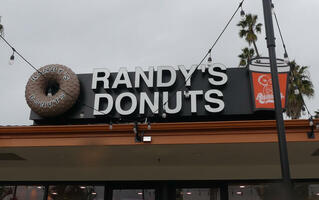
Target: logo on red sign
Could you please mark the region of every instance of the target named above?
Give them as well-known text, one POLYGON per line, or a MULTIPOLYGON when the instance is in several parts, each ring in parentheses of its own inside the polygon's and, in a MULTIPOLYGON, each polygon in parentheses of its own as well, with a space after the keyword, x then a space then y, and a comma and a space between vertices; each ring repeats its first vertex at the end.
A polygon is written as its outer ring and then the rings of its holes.
MULTIPOLYGON (((272 83, 271 75, 270 73, 266 73, 252 72, 252 76, 254 92, 255 106, 256 109, 272 109, 276 106, 274 106, 274 101, 272 83)), ((287 79, 287 73, 279 73, 278 75, 280 87, 281 101, 283 109, 285 106, 286 93, 287 79)))

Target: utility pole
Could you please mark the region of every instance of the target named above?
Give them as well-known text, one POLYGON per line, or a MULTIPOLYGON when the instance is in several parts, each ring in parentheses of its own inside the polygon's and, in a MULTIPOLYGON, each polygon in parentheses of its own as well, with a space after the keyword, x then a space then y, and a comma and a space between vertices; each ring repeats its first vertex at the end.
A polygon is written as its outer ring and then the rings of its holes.
POLYGON ((271 72, 273 91, 275 107, 276 121, 278 135, 279 151, 280 155, 281 169, 283 184, 286 193, 286 199, 290 200, 292 189, 292 183, 290 173, 287 146, 285 130, 284 122, 282 113, 283 113, 281 101, 281 97, 279 84, 278 77, 277 65, 276 56, 275 45, 276 47, 274 32, 272 16, 272 0, 262 0, 263 2, 264 17, 266 33, 267 46, 269 54, 271 72))

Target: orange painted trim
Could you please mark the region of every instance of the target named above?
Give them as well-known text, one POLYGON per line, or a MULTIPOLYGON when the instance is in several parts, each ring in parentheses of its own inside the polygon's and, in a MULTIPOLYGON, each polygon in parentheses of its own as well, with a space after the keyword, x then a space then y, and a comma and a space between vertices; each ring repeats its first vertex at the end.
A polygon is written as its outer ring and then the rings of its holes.
MULTIPOLYGON (((4 126, 0 127, 0 147, 21 147, 44 146, 76 146, 99 145, 149 145, 149 143, 139 143, 135 142, 135 138, 133 130, 133 124, 114 124, 111 131, 108 124, 98 124, 96 125, 70 125, 48 126, 4 126)), ((151 130, 147 130, 147 124, 139 124, 139 130, 144 131, 146 136, 152 136, 152 140, 151 144, 198 144, 221 143, 238 143, 271 142, 277 142, 277 137, 276 124, 274 120, 253 120, 249 121, 206 122, 178 123, 155 123, 151 124, 151 130)), ((286 120, 285 124, 288 142, 319 141, 319 138, 312 139, 308 139, 307 132, 310 131, 309 120, 286 120)), ((319 120, 314 120, 315 124, 319 123, 319 120)), ((315 129, 316 135, 319 131, 315 129)))

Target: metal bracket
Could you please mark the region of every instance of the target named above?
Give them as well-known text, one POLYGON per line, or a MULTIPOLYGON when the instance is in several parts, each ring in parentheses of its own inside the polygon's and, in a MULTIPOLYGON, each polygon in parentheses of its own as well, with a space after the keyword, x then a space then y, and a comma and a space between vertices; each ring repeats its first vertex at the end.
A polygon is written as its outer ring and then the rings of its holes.
POLYGON ((307 133, 308 139, 315 139, 314 128, 313 124, 311 127, 311 130, 308 132, 307 133))
POLYGON ((138 142, 143 142, 144 131, 140 132, 138 128, 138 122, 134 122, 134 126, 133 130, 135 134, 135 141, 138 142))

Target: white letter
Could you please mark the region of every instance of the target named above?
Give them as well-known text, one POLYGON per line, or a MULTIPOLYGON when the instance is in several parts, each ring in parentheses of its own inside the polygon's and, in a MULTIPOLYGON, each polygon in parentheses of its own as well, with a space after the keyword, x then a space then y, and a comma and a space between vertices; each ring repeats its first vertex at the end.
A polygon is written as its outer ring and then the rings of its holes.
POLYGON ((115 102, 115 106, 117 111, 120 115, 128 115, 132 114, 135 110, 137 106, 137 100, 135 95, 129 92, 123 92, 125 93, 121 93, 117 98, 115 102), (122 99, 124 98, 126 97, 130 98, 132 103, 131 102, 131 107, 127 110, 123 110, 121 104, 122 99))
POLYGON ((221 91, 214 89, 210 90, 208 90, 205 94, 205 99, 206 101, 211 103, 218 104, 218 106, 217 108, 213 108, 209 105, 205 105, 205 109, 209 112, 216 113, 220 112, 224 109, 225 105, 223 100, 211 97, 211 94, 215 94, 219 97, 223 97, 223 93, 221 91))
POLYGON ((109 94, 103 93, 105 94, 95 94, 94 106, 94 110, 93 115, 100 115, 107 114, 111 111, 113 107, 113 102, 114 104, 112 96, 109 94), (100 99, 107 99, 107 108, 105 110, 101 111, 99 111, 100 101, 100 99))
POLYGON ((197 66, 196 65, 192 65, 192 66, 188 73, 187 72, 186 68, 184 67, 186 66, 180 65, 179 68, 183 75, 185 79, 185 82, 187 79, 186 86, 191 86, 191 77, 195 71, 197 66))
POLYGON ((168 87, 172 86, 175 83, 176 79, 176 72, 174 68, 170 66, 161 66, 157 67, 157 87, 168 87), (162 79, 163 79, 163 71, 167 71, 170 72, 171 76, 170 75, 170 80, 168 82, 164 83, 162 79))
POLYGON ((104 68, 99 68, 101 69, 93 69, 92 82, 92 89, 96 89, 97 85, 98 80, 99 81, 102 81, 103 83, 104 90, 105 89, 109 88, 109 81, 108 79, 110 75, 110 71, 108 69, 104 68), (104 76, 99 76, 98 77, 99 73, 104 73, 104 76))
POLYGON ((127 71, 126 68, 120 68, 119 72, 118 72, 115 80, 112 86, 112 88, 117 88, 119 84, 125 84, 127 88, 132 88, 132 85, 127 71), (120 79, 122 78, 122 75, 124 79, 120 79))
POLYGON ((176 105, 174 109, 170 109, 168 105, 168 92, 163 92, 163 106, 165 110, 166 113, 170 114, 174 114, 180 112, 180 111, 182 107, 182 93, 181 91, 177 91, 176 94, 176 105))
POLYGON ((197 95, 202 95, 203 93, 203 91, 201 90, 191 90, 190 89, 189 94, 191 98, 191 111, 192 113, 196 113, 197 111, 197 95))
POLYGON ((152 103, 150 99, 147 95, 146 92, 141 92, 140 95, 140 107, 139 112, 140 114, 144 114, 145 112, 145 101, 149 107, 150 108, 152 113, 156 113, 157 115, 159 108, 159 92, 154 92, 154 104, 152 103))
POLYGON ((140 80, 141 76, 147 86, 148 87, 153 87, 153 77, 154 69, 153 67, 149 67, 148 74, 148 79, 145 74, 145 72, 141 69, 143 68, 137 67, 135 69, 135 88, 139 88, 140 86, 140 80))
POLYGON ((222 79, 218 81, 214 80, 214 78, 210 78, 208 79, 210 83, 210 84, 215 85, 223 85, 227 82, 228 78, 226 73, 224 72, 222 72, 214 71, 214 68, 218 68, 222 70, 223 71, 227 70, 226 69, 226 67, 222 65, 218 66, 215 66, 209 67, 208 71, 210 75, 214 76, 219 77, 222 79))

